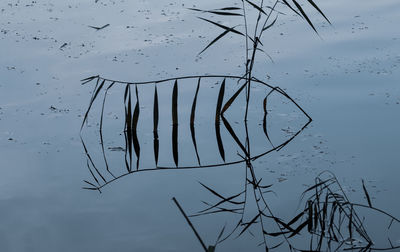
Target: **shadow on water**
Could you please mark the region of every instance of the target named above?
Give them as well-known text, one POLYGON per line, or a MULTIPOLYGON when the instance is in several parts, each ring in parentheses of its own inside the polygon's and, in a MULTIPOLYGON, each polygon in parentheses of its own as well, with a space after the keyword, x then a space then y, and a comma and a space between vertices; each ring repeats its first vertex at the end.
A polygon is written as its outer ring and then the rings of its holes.
MULTIPOLYGON (((262 51, 261 35, 274 25, 280 13, 276 10, 279 0, 271 7, 245 0, 242 7, 227 7, 211 10, 190 9, 199 13, 243 18, 245 31, 241 32, 234 27, 228 27, 212 20, 200 17, 204 21, 225 30, 203 49, 200 54, 229 33, 244 36, 246 44, 246 73, 242 76, 212 75, 188 76, 145 82, 124 82, 93 76, 82 80, 82 84, 95 83, 91 98, 81 126, 81 139, 87 159, 87 166, 92 178, 83 189, 98 191, 126 176, 145 171, 204 169, 243 164, 245 168, 244 188, 232 196, 226 196, 200 181, 201 186, 217 200, 212 203, 204 200, 205 208, 189 216, 174 196, 173 200, 205 251, 214 251, 218 244, 249 233, 266 251, 277 249, 284 251, 366 251, 398 249, 388 237, 389 246, 379 245, 371 236, 372 227, 365 225, 372 211, 388 219, 387 231, 400 220, 373 205, 365 184, 361 184, 368 204, 362 204, 351 202, 334 174, 327 171, 320 174, 315 180, 314 185, 305 190, 300 197, 300 202, 304 207, 288 221, 275 214, 265 196, 274 193, 272 184, 265 184, 256 172, 254 161, 283 148, 296 138, 313 120, 282 88, 272 86, 252 76, 256 53, 262 51), (192 218, 216 214, 235 215, 233 228, 223 226, 214 244, 207 246, 192 222, 192 218), (120 112, 110 127, 119 127, 122 133, 118 135, 123 147, 114 145, 117 140, 111 137, 114 146, 106 146, 105 121, 107 105, 112 92, 111 106, 114 110, 120 105, 120 112), (92 150, 85 139, 85 129, 90 127, 89 118, 97 111, 100 118, 95 131, 100 142, 100 150, 92 150), (297 114, 296 120, 279 120, 279 110, 282 105, 289 106, 289 112, 297 114), (256 12, 253 38, 248 34, 248 8, 256 12), (271 103, 272 96, 279 97, 278 105, 271 103), (110 158, 121 160, 111 165, 110 158), (285 135, 279 135, 285 127, 285 135)), ((306 21, 316 33, 315 27, 299 2, 292 0, 291 4, 285 0, 281 3, 306 21)), ((307 0, 309 4, 329 23, 328 18, 312 0, 307 0)))

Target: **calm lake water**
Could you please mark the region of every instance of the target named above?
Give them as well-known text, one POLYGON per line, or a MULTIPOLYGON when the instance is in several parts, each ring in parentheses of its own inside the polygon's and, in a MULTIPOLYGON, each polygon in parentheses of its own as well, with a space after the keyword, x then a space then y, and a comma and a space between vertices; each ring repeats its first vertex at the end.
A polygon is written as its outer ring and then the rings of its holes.
MULTIPOLYGON (((203 183, 226 197, 242 192, 246 176, 244 163, 214 168, 143 172, 125 176, 102 188, 101 192, 84 190, 85 180, 94 181, 86 165, 87 159, 80 138, 80 127, 96 82, 81 85, 80 80, 93 75, 129 82, 153 80, 189 75, 242 75, 244 71, 244 39, 238 36, 227 36, 199 56, 199 52, 223 30, 196 18, 200 14, 186 9, 190 7, 209 9, 241 5, 241 1, 220 1, 217 5, 212 1, 125 1, 121 0, 77 1, 20 1, 0 2, 0 251, 202 251, 200 244, 171 198, 176 197, 187 213, 192 214, 205 208, 203 201, 216 203, 219 199, 198 183, 203 183), (87 26, 100 26, 111 24, 98 31, 87 26)), ((367 204, 362 187, 363 179, 374 206, 400 217, 399 191, 400 109, 400 3, 396 0, 381 0, 328 1, 320 0, 319 4, 331 21, 332 27, 310 8, 310 15, 319 32, 319 36, 300 18, 295 16, 284 6, 278 7, 287 15, 280 15, 275 25, 263 37, 264 50, 273 58, 274 64, 261 52, 257 57, 254 70, 255 77, 286 91, 314 120, 285 147, 254 161, 253 165, 258 177, 277 194, 267 194, 266 198, 273 212, 288 222, 297 213, 301 192, 314 183, 314 178, 322 171, 329 170, 335 174, 349 197, 356 202, 367 204)), ((199 93, 196 127, 200 155, 206 164, 221 162, 214 129, 215 104, 222 79, 207 80, 199 93)), ((105 111, 104 142, 113 171, 119 175, 125 173, 123 129, 123 85, 112 88, 105 111)), ((300 111, 289 106, 288 100, 278 95, 271 99, 271 141, 279 144, 286 140, 307 122, 300 111)), ((180 165, 190 165, 196 161, 188 121, 197 79, 179 86, 179 137, 180 165)), ((152 120, 154 86, 139 87, 141 115, 138 129, 141 146, 141 166, 154 167, 152 120)), ((171 146, 171 96, 173 85, 158 83, 160 111, 160 163, 174 167, 171 146)), ((205 243, 213 244, 225 223, 232 230, 239 219, 233 214, 218 214, 191 218, 205 243)), ((250 117, 255 119, 250 125, 254 153, 262 153, 268 141, 261 129, 262 100, 266 92, 263 86, 254 86, 250 117)), ((95 162, 104 170, 98 130, 102 102, 97 101, 82 134, 95 162)), ((387 234, 395 247, 400 245, 400 228, 398 224, 387 233, 386 219, 379 215, 367 214, 371 219, 369 227, 384 247, 388 246, 387 234)), ((237 239, 231 238, 218 245, 217 251, 263 251, 260 236, 247 233, 237 239)), ((230 109, 229 119, 239 137, 243 136, 243 103, 230 109)), ((222 133, 227 160, 240 160, 238 147, 224 129, 222 133)), ((233 80, 226 80, 226 98, 240 88, 233 80)), ((240 24, 242 20, 213 16, 231 26, 240 24)))

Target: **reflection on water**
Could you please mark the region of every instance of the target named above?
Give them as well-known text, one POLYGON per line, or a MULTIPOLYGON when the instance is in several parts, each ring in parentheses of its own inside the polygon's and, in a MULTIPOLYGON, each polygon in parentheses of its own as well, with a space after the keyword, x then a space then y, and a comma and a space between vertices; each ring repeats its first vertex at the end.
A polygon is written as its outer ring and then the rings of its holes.
POLYGON ((85 181, 90 185, 87 189, 99 190, 108 184, 127 175, 142 171, 194 169, 201 168, 209 168, 232 165, 254 161, 274 151, 278 151, 289 143, 311 122, 311 118, 305 112, 287 93, 278 87, 273 87, 266 83, 254 78, 250 81, 256 93, 251 92, 251 99, 248 103, 240 104, 246 96, 245 89, 249 83, 247 78, 235 76, 191 76, 165 80, 136 83, 127 83, 109 80, 97 76, 83 80, 84 84, 91 81, 96 82, 88 109, 85 114, 81 128, 83 132, 88 119, 96 109, 94 104, 98 105, 100 113, 98 119, 100 147, 102 159, 104 164, 100 167, 95 164, 99 161, 93 158, 93 153, 88 147, 82 134, 82 143, 86 153, 88 168, 94 182, 85 181), (125 147, 104 146, 104 138, 107 133, 104 119, 108 94, 114 89, 122 89, 124 109, 119 121, 123 132, 120 142, 114 140, 113 144, 121 145, 125 147), (281 129, 287 128, 291 129, 275 135, 268 132, 272 129, 267 122, 272 118, 279 116, 278 107, 269 101, 275 94, 296 116, 299 122, 290 123, 281 115, 280 121, 274 120, 274 127, 281 129), (115 150, 122 150, 119 154, 123 160, 124 166, 111 167, 107 157, 115 150), (159 103, 159 95, 163 85, 172 90, 169 103, 159 103), (191 104, 180 103, 180 97, 193 97, 191 104), (153 105, 141 107, 141 99, 151 97, 147 102, 153 105), (251 107, 252 111, 245 121, 245 107, 251 107), (225 90, 225 85, 237 85, 236 89, 225 90), (212 97, 212 88, 218 89, 218 96, 212 97), (153 147, 151 151, 143 145, 153 142, 153 147), (140 85, 146 85, 147 89, 141 89, 142 93, 137 90, 140 85), (202 126, 196 124, 199 118, 204 120, 202 126), (171 112, 169 120, 166 111, 168 107, 171 112), (234 127, 231 119, 240 119, 236 122, 234 127), (198 146, 198 142, 204 144, 205 149, 198 146), (172 152, 172 158, 164 154, 172 152), (177 87, 182 87, 183 91, 179 92, 177 87), (159 143, 165 139, 168 144, 159 143), (199 130, 200 127, 205 127, 204 131, 199 130), (210 122, 205 118, 213 118, 210 122), (274 143, 271 139, 280 141, 274 143), (168 165, 173 159, 173 165, 168 165), (225 96, 231 92, 232 96, 225 96), (150 95, 144 92, 151 91, 150 95), (149 157, 152 151, 153 158, 149 157), (215 108, 210 111, 208 107, 215 108))
POLYGON ((273 87, 260 80, 234 76, 192 76, 156 81, 128 83, 104 79, 96 76, 83 80, 84 84, 95 81, 92 97, 82 123, 81 138, 87 158, 87 166, 93 181, 84 180, 87 185, 84 189, 101 191, 105 186, 126 176, 145 171, 202 169, 243 164, 245 169, 244 187, 233 195, 226 196, 209 186, 207 182, 199 182, 202 187, 211 194, 211 199, 202 199, 206 207, 189 216, 175 197, 174 201, 203 248, 207 252, 215 250, 218 244, 250 233, 258 245, 270 249, 303 250, 308 247, 309 251, 334 251, 352 249, 363 251, 374 249, 386 250, 400 248, 391 244, 383 247, 370 237, 370 231, 364 224, 366 216, 362 217, 358 208, 369 209, 380 214, 389 221, 388 231, 394 223, 400 223, 397 218, 373 206, 367 190, 363 182, 364 193, 368 201, 367 205, 351 202, 334 175, 328 172, 323 173, 315 179, 315 184, 303 192, 301 199, 304 208, 289 221, 285 221, 273 211, 266 196, 274 192, 272 184, 267 184, 257 173, 254 161, 272 152, 281 150, 305 129, 311 123, 311 119, 307 114, 288 94, 278 87, 273 87), (122 132, 120 139, 122 147, 105 146, 104 139, 110 129, 104 128, 104 119, 108 95, 112 88, 121 89, 119 99, 123 101, 123 114, 118 121, 122 132), (222 228, 214 244, 207 246, 190 219, 222 214, 232 215, 228 228, 226 223, 222 228), (273 143, 271 139, 277 139, 269 124, 278 124, 278 128, 294 128, 297 122, 281 120, 269 120, 273 114, 278 114, 276 110, 285 103, 289 104, 303 119, 297 130, 289 133, 279 142, 273 143), (204 122, 209 134, 215 136, 206 140, 207 152, 199 154, 198 138, 208 138, 195 133, 199 128, 196 117, 206 104, 216 109, 204 111, 211 120, 204 122), (98 137, 101 143, 90 147, 85 143, 85 127, 88 123, 88 119, 96 109, 96 104, 101 114, 93 119, 98 121, 98 137), (159 91, 164 85, 173 91, 164 93, 170 96, 167 103, 159 103, 159 91), (260 149, 260 145, 254 146, 250 132, 258 132, 255 138, 263 138, 264 146, 267 142, 270 148, 260 149), (255 86, 259 85, 258 94, 254 94, 250 91, 251 99, 246 100, 245 89, 251 82, 255 86), (108 156, 119 149, 119 163, 124 165, 111 165, 108 156), (203 100, 200 91, 208 88, 210 83, 219 93, 210 99, 212 90, 203 91, 210 100, 203 100), (243 130, 239 131, 232 126, 232 119, 235 115, 240 117, 243 130), (190 109, 178 109, 189 105, 179 102, 181 96, 192 97, 190 109), (167 125, 160 124, 160 112, 164 109, 172 111, 168 117, 164 114, 161 118, 170 120, 167 125), (269 100, 275 92, 280 96, 280 104, 273 106, 269 100), (249 117, 245 117, 247 109, 254 106, 263 108, 252 112, 261 112, 261 114, 251 113, 249 117), (217 155, 215 163, 208 163, 211 159, 203 159, 201 154, 217 155), (231 90, 232 95, 226 96, 226 84, 237 84, 235 89, 231 90), (146 138, 148 143, 152 143, 152 151, 144 151, 141 146, 146 145, 146 138), (140 106, 144 97, 152 97, 147 102, 153 106, 140 106), (167 146, 173 157, 159 154, 166 152, 161 146, 167 146), (168 145, 160 144, 160 139, 169 139, 168 145), (146 94, 144 89, 137 88, 142 85, 150 86, 146 94), (162 164, 167 159, 173 162, 172 166, 162 164), (191 165, 181 165, 190 161, 195 163, 191 165), (189 125, 190 131, 184 131, 185 126, 189 125), (181 86, 185 88, 185 92, 179 92, 181 86), (234 107, 242 102, 246 105, 234 107), (140 157, 148 157, 144 162, 140 157), (99 158, 94 158, 96 151, 99 158))
MULTIPOLYGON (((248 188, 243 191, 232 196, 225 197, 212 189, 201 183, 218 201, 212 204, 204 201, 206 208, 192 215, 188 216, 174 197, 173 200, 202 245, 205 251, 214 251, 218 244, 232 237, 237 238, 248 232, 255 238, 263 241, 258 246, 264 245, 266 251, 276 249, 284 251, 344 251, 348 250, 359 251, 371 251, 376 250, 385 251, 399 249, 399 245, 393 245, 389 231, 397 232, 400 220, 391 214, 373 206, 363 180, 363 187, 368 204, 351 202, 334 174, 325 170, 315 180, 315 184, 304 191, 301 196, 301 203, 305 206, 293 218, 286 222, 272 212, 263 195, 273 191, 267 189, 273 185, 261 185, 261 179, 256 183, 247 179, 248 188), (214 244, 207 247, 191 222, 190 218, 221 213, 232 214, 236 215, 239 220, 230 231, 226 229, 226 223, 222 228, 214 244), (256 215, 247 216, 248 221, 245 221, 245 208, 248 212, 249 204, 246 190, 253 194, 256 207, 256 215), (379 215, 379 219, 387 224, 377 231, 381 234, 376 237, 377 228, 369 225, 369 218, 374 215, 379 215), (384 237, 385 241, 378 241, 384 237)), ((254 172, 251 166, 250 171, 254 172)))
MULTIPOLYGON (((96 83, 86 112, 82 124, 81 130, 83 130, 98 98, 100 100, 99 135, 103 164, 101 169, 97 164, 83 137, 81 137, 87 158, 87 166, 92 177, 92 182, 85 180, 88 185, 84 189, 101 191, 103 187, 127 175, 143 171, 176 170, 207 168, 213 168, 244 163, 246 174, 244 182, 244 190, 237 194, 226 198, 201 182, 201 185, 221 200, 215 204, 206 203, 207 208, 190 217, 229 212, 241 216, 234 229, 226 236, 223 228, 215 244, 207 248, 177 200, 173 199, 197 236, 205 251, 213 251, 218 243, 228 239, 236 230, 241 229, 239 236, 246 232, 250 232, 252 226, 259 223, 261 228, 262 244, 267 250, 271 247, 268 237, 281 236, 287 239, 287 231, 279 218, 275 217, 264 196, 272 185, 265 185, 256 174, 256 170, 253 166, 254 161, 274 151, 278 151, 286 146, 304 129, 311 123, 311 119, 307 114, 288 94, 278 87, 273 87, 260 80, 234 76, 193 76, 171 79, 138 83, 127 83, 109 80, 96 76, 82 80, 84 84, 92 81, 96 83), (116 85, 123 90, 124 115, 120 120, 123 130, 124 147, 120 157, 125 165, 125 169, 110 166, 107 156, 111 147, 104 144, 104 136, 108 131, 103 127, 106 101, 108 93, 116 85), (296 109, 303 118, 304 123, 294 132, 286 132, 286 137, 274 144, 270 139, 276 139, 267 123, 271 114, 278 114, 271 107, 269 100, 276 93, 281 97, 280 101, 296 109), (215 131, 215 138, 206 142, 207 146, 217 145, 218 151, 213 153, 211 148, 207 147, 208 154, 219 153, 219 162, 206 164, 209 160, 202 159, 198 150, 197 137, 204 138, 202 134, 196 136, 196 112, 204 111, 205 103, 216 109, 204 113, 214 119, 205 123, 210 135, 215 131), (160 138, 166 133, 170 133, 172 158, 174 166, 164 166, 159 158, 160 148, 160 138), (154 86, 152 108, 141 109, 140 101, 147 95, 138 92, 138 85, 149 85, 154 86), (141 156, 150 156, 150 153, 143 152, 142 144, 146 135, 153 136, 153 149, 154 159, 148 164, 141 162, 141 156), (159 103, 159 88, 173 82, 170 103, 159 103), (218 90, 218 94, 215 99, 210 99, 206 103, 199 94, 199 90, 207 89, 207 83, 218 90), (178 102, 180 96, 193 98, 189 116, 184 113, 178 113, 178 107, 189 107, 178 102), (159 125, 160 113, 160 107, 171 107, 171 117, 168 125, 159 125), (182 147, 178 138, 185 124, 190 126, 190 135, 184 135, 179 139, 192 139, 192 146, 182 147), (186 151, 190 147, 196 154, 190 159, 198 162, 194 165, 182 166, 179 157, 187 157, 190 152, 186 151), (228 120, 233 116, 240 116, 243 130, 238 132, 228 120), (257 138, 262 137, 269 148, 259 150, 259 145, 254 147, 251 135, 257 138), (278 232, 267 231, 266 227, 270 221, 275 222, 278 232), (237 88, 231 90, 232 95, 226 96, 226 84, 232 85, 237 83, 237 88), (142 121, 140 114, 146 113, 150 115, 151 110, 153 115, 142 121), (186 92, 180 94, 177 87, 185 85, 186 92), (259 114, 251 113, 247 117, 247 111, 254 106, 253 112, 263 112, 259 114), (257 210, 254 217, 248 208, 253 208, 253 203, 257 210), (233 204, 234 208, 221 208, 222 204, 233 204), (251 134, 249 132, 262 132, 264 136, 251 134), (143 125, 144 130, 140 132, 138 128, 139 123, 143 125), (251 90, 258 86, 257 93, 251 90), (187 89, 190 84, 196 88, 187 89), (250 86, 250 93, 245 92, 250 86), (228 147, 227 142, 233 145, 228 147), (250 217, 251 221, 245 221, 250 217), (184 118, 179 121, 178 117, 184 118), (250 99, 240 99, 250 97, 250 99), (236 109, 241 107, 245 109, 236 109), (243 101, 244 105, 240 106, 243 101)), ((203 93, 210 98, 212 90, 204 90, 203 93)), ((278 125, 279 128, 295 128, 291 125, 278 125)))

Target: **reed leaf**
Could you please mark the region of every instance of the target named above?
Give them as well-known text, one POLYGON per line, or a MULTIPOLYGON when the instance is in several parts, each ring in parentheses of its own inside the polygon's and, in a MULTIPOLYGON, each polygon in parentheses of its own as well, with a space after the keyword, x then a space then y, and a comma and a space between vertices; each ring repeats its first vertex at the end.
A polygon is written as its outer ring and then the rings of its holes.
POLYGON ((226 227, 226 223, 221 230, 217 238, 215 245, 216 246, 219 242, 222 237, 222 236, 224 233, 226 227))
POLYGON ((172 145, 173 155, 174 161, 176 166, 178 166, 178 84, 177 80, 175 80, 173 88, 172 99, 172 125, 173 123, 172 132, 172 145))
POLYGON ((84 182, 92 186, 97 189, 97 186, 90 182, 86 180, 84 180, 84 182))
POLYGON ((183 209, 179 203, 174 196, 172 199, 180 211, 181 213, 184 217, 194 233, 201 244, 204 250, 205 251, 207 252, 208 250, 205 244, 198 233, 194 226, 187 215, 186 214, 183 209))
POLYGON ((263 101, 263 108, 264 112, 263 121, 263 129, 264 133, 267 138, 267 139, 272 146, 273 148, 274 146, 269 136, 267 126, 267 116, 268 112, 267 111, 267 97, 265 97, 265 99, 263 101))
POLYGON ((103 100, 101 114, 100 119, 100 123, 99 130, 100 140, 102 151, 104 161, 106 166, 106 170, 115 178, 115 176, 110 170, 106 155, 104 147, 103 130, 103 125, 104 111, 106 99, 109 89, 111 89, 115 82, 112 82, 107 88, 104 95, 103 100))
POLYGON ((369 206, 372 207, 372 205, 370 197, 368 192, 365 186, 364 180, 362 180, 362 184, 363 190, 367 200, 369 206))
POLYGON ((83 85, 87 83, 92 81, 93 79, 98 78, 99 78, 98 74, 97 76, 92 76, 81 80, 82 83, 80 84, 83 85))
POLYGON ((132 171, 132 156, 133 152, 132 147, 132 139, 133 141, 132 134, 132 107, 131 96, 130 85, 127 85, 125 92, 125 96, 124 97, 127 102, 125 108, 125 138, 126 146, 125 151, 126 149, 125 155, 126 159, 125 157, 128 172, 132 171), (129 164, 127 161, 127 156, 129 159, 129 164))
POLYGON ((243 16, 242 14, 233 12, 227 12, 227 10, 238 10, 241 8, 236 9, 236 7, 228 7, 224 8, 215 10, 203 10, 195 8, 188 8, 189 10, 206 13, 210 13, 218 15, 227 16, 243 16))
POLYGON ((241 86, 228 100, 223 107, 221 111, 221 114, 222 116, 231 105, 235 100, 237 97, 246 86, 247 84, 247 80, 246 83, 241 86))
MULTIPOLYGON (((219 35, 204 48, 199 54, 199 55, 203 53, 206 50, 212 45, 218 41, 220 39, 230 32, 230 30, 227 30, 225 31, 219 35)), ((232 29, 234 28, 233 26, 232 29)))
POLYGON ((322 15, 329 24, 331 24, 331 22, 329 20, 322 11, 315 3, 313 0, 307 0, 318 12, 322 15))
POLYGON ((92 176, 98 185, 100 186, 100 184, 97 178, 94 174, 90 167, 89 162, 89 161, 86 162, 87 166, 87 167, 92 176))
POLYGON ((240 10, 243 8, 237 7, 223 7, 225 8, 215 9, 218 10, 240 10))
POLYGON ((217 11, 213 11, 209 10, 211 11, 205 11, 207 12, 218 15, 227 16, 243 16, 242 14, 231 12, 217 11))
MULTIPOLYGON (((81 125, 81 130, 83 129, 84 123, 85 123, 87 119, 91 108, 94 102, 100 91, 104 85, 105 84, 105 80, 103 80, 98 88, 97 89, 98 83, 98 81, 94 89, 94 91, 90 101, 89 104, 88 108, 85 113, 84 118, 81 125)), ((98 80, 99 82, 99 79, 98 80)))
POLYGON ((200 86, 201 78, 202 77, 198 78, 198 82, 195 94, 192 105, 190 119, 190 128, 192 140, 194 147, 198 163, 201 166, 200 158, 198 152, 196 140, 195 129, 195 125, 194 127, 196 109, 197 99, 198 94, 200 86))
POLYGON ((136 156, 137 160, 136 165, 137 170, 139 169, 140 153, 140 146, 138 138, 137 129, 138 122, 140 113, 140 109, 138 92, 137 85, 135 87, 136 99, 136 103, 133 114, 132 121, 132 140, 136 156))
POLYGON ((317 34, 318 34, 318 33, 316 29, 311 21, 301 6, 296 0, 292 0, 292 1, 296 6, 301 13, 304 18, 305 18, 308 23, 317 34))
POLYGON ((153 143, 155 162, 157 166, 158 163, 159 147, 158 128, 159 114, 158 95, 157 90, 157 86, 155 85, 154 97, 153 112, 153 138, 154 138, 153 143))
POLYGON ((245 36, 244 34, 234 29, 234 27, 231 27, 231 28, 218 23, 211 20, 200 17, 197 17, 200 19, 210 23, 219 27, 225 30, 226 31, 235 33, 239 35, 245 36))
POLYGON ((287 1, 288 0, 282 0, 283 3, 288 7, 295 13, 299 16, 302 17, 299 12, 294 9, 287 1))
POLYGON ((272 237, 276 237, 291 233, 290 231, 273 232, 268 232, 264 230, 263 229, 263 234, 268 235, 272 237))
POLYGON ((216 136, 219 152, 224 162, 225 162, 225 153, 223 144, 220 132, 220 125, 221 109, 223 101, 225 89, 225 79, 224 79, 221 85, 219 93, 216 107, 215 122, 215 126, 216 136))
POLYGON ((299 220, 305 213, 305 211, 304 211, 300 213, 296 216, 290 221, 288 223, 286 223, 290 226, 296 222, 298 221, 296 220, 299 220))
POLYGON ((299 234, 301 230, 302 230, 307 226, 309 221, 307 220, 306 220, 295 229, 288 238, 290 238, 294 236, 299 234))
POLYGON ((259 218, 261 214, 260 213, 256 215, 250 222, 246 223, 244 230, 243 228, 242 230, 237 237, 241 236, 251 225, 255 223, 258 218, 259 218))
POLYGON ((105 183, 107 183, 106 179, 104 177, 100 172, 96 166, 93 160, 89 154, 89 153, 85 144, 81 138, 81 142, 84 148, 85 153, 87 157, 87 166, 92 174, 92 175, 96 181, 97 182, 98 182, 97 178, 94 175, 91 169, 90 170, 89 160, 90 162, 90 163, 95 170, 96 172, 101 178, 104 182, 105 183))
POLYGON ((231 196, 227 198, 224 197, 220 194, 214 190, 200 182, 199 182, 201 185, 213 194, 218 197, 222 199, 221 203, 216 204, 219 205, 225 202, 228 202, 232 204, 239 205, 243 203, 245 202, 240 202, 232 201, 232 199, 236 198, 243 194, 244 192, 239 193, 235 195, 231 196))
POLYGON ((232 137, 241 149, 245 154, 247 157, 248 155, 248 153, 246 149, 239 139, 235 133, 235 132, 227 120, 222 116, 222 122, 223 122, 225 127, 228 131, 228 132, 232 137))
POLYGON ((276 23, 278 16, 276 16, 274 20, 268 25, 261 30, 264 31, 270 28, 276 23))
POLYGON ((247 2, 253 7, 260 12, 268 16, 266 12, 265 14, 265 12, 262 8, 262 6, 259 6, 252 2, 248 0, 245 1, 247 2))

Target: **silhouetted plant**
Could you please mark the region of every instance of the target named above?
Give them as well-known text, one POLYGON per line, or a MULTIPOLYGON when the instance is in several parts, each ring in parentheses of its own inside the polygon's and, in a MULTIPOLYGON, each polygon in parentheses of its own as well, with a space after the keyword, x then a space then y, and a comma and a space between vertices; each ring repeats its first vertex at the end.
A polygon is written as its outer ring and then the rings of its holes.
MULTIPOLYGON (((231 196, 224 196, 202 183, 199 183, 217 199, 216 203, 203 202, 207 207, 189 216, 182 212, 189 223, 191 218, 224 213, 239 216, 239 220, 232 230, 227 230, 225 225, 218 236, 217 242, 212 246, 214 250, 218 244, 225 241, 232 236, 239 237, 259 225, 261 226, 264 239, 259 245, 265 244, 266 251, 280 248, 282 252, 282 246, 286 245, 285 251, 308 251, 312 252, 323 251, 345 251, 349 250, 362 252, 369 251, 380 251, 400 249, 399 245, 394 246, 389 237, 387 239, 390 246, 381 246, 371 238, 370 234, 372 230, 376 232, 375 228, 367 228, 364 223, 370 216, 359 213, 361 209, 368 209, 374 213, 387 218, 387 230, 382 230, 381 233, 386 232, 392 227, 394 223, 400 224, 400 220, 394 216, 376 207, 372 206, 371 199, 363 181, 362 185, 363 191, 367 200, 367 204, 355 203, 349 199, 335 175, 328 171, 324 171, 315 178, 314 184, 305 190, 300 197, 304 207, 298 214, 288 221, 273 215, 262 195, 271 192, 272 185, 261 185, 261 178, 256 185, 251 181, 247 181, 252 187, 254 192, 259 192, 256 202, 264 202, 264 208, 259 208, 257 213, 248 221, 244 221, 243 215, 247 202, 242 196, 247 192, 243 191, 231 196), (277 228, 270 227, 267 229, 263 223, 262 219, 269 219, 276 223, 277 228), (308 240, 308 247, 299 248, 295 243, 297 238, 304 242, 308 240), (270 237, 269 246, 264 242, 270 237)), ((190 225, 204 245, 204 243, 192 224, 190 225)))
POLYGON ((87 158, 87 166, 94 181, 85 181, 88 185, 85 189, 100 191, 105 186, 127 175, 144 171, 175 170, 218 167, 244 163, 246 172, 243 189, 233 196, 224 196, 202 182, 202 186, 219 200, 215 203, 204 202, 207 208, 188 216, 175 198, 172 198, 200 242, 204 250, 208 252, 215 250, 218 244, 235 234, 237 238, 257 227, 262 237, 261 245, 267 251, 286 246, 291 251, 352 250, 357 249, 361 251, 392 249, 398 247, 382 248, 376 247, 356 210, 359 207, 368 208, 391 218, 391 222, 400 222, 396 218, 377 208, 372 207, 371 200, 364 184, 363 188, 369 205, 356 204, 350 201, 345 194, 335 176, 331 174, 326 180, 319 176, 315 179, 315 184, 304 192, 302 197, 305 201, 303 210, 289 221, 285 221, 274 214, 264 195, 271 192, 271 185, 262 183, 262 179, 258 178, 252 162, 270 153, 281 149, 293 140, 311 121, 311 117, 281 88, 272 86, 254 77, 253 70, 258 52, 263 52, 271 58, 263 49, 262 37, 265 32, 275 25, 281 12, 278 8, 279 4, 304 19, 313 31, 317 33, 317 29, 302 5, 306 4, 314 9, 330 24, 329 20, 313 0, 307 0, 302 3, 298 0, 277 0, 268 5, 261 0, 257 3, 248 0, 242 1, 241 7, 230 6, 209 10, 190 8, 190 10, 206 15, 223 17, 240 18, 238 25, 230 27, 206 17, 198 18, 224 31, 209 42, 199 54, 203 53, 228 34, 232 34, 244 37, 245 45, 245 73, 240 76, 218 75, 201 75, 177 77, 155 81, 135 82, 126 82, 108 79, 97 75, 82 80, 82 84, 96 82, 90 102, 82 122, 81 131, 81 139, 87 158), (215 104, 215 138, 222 163, 202 164, 198 149, 195 126, 196 112, 199 108, 198 95, 204 79, 218 79, 219 91, 215 104), (124 155, 125 171, 116 173, 109 165, 103 139, 103 123, 105 106, 109 90, 115 87, 124 88, 124 138, 125 142, 124 155), (273 144, 267 127, 268 99, 273 92, 279 94, 296 107, 309 120, 286 140, 278 144, 273 144), (187 166, 180 166, 179 143, 178 139, 179 127, 178 121, 180 104, 178 99, 180 82, 186 79, 196 83, 190 116, 187 120, 190 125, 191 138, 197 161, 197 165, 187 166), (154 85, 152 119, 154 167, 140 167, 140 157, 148 153, 142 153, 137 128, 140 121, 140 92, 137 88, 142 85, 154 85), (172 145, 171 149, 175 166, 162 166, 159 161, 160 143, 158 131, 163 126, 159 124, 159 98, 157 86, 173 82, 171 100, 172 145), (263 101, 263 131, 272 148, 258 154, 252 154, 248 126, 248 114, 251 97, 251 87, 256 84, 265 87, 268 91, 263 101), (189 219, 194 217, 221 213, 238 214, 239 218, 233 230, 227 231, 225 225, 221 230, 214 245, 207 247, 189 219), (92 109, 94 103, 100 96, 103 91, 99 128, 99 135, 105 171, 101 170, 95 163, 83 139, 82 131, 92 109), (245 132, 245 141, 241 141, 234 129, 224 115, 242 92, 245 93, 245 110, 243 121, 245 132), (234 141, 238 150, 238 160, 227 160, 221 129, 225 130, 234 141), (310 237, 310 246, 306 249, 297 249, 292 241, 306 230, 310 237), (238 87, 232 96, 225 98, 225 86, 231 83, 237 83, 238 87), (250 217, 245 217, 245 212, 249 202, 255 202, 256 213, 250 217), (250 36, 249 11, 255 11, 253 29, 250 36), (354 246, 353 239, 357 236, 361 237, 366 244, 362 246, 354 246), (274 239, 280 239, 277 243, 274 239))

